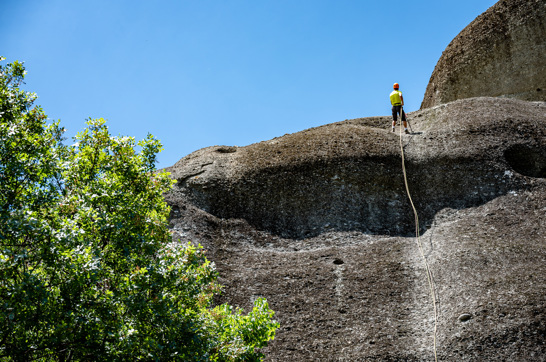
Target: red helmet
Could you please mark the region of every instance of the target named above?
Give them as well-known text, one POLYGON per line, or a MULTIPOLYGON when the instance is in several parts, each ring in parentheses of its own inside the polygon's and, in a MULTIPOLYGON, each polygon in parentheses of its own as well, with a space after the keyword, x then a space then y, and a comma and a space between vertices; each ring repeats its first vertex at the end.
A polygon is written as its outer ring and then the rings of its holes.
POLYGON ((395 89, 399 89, 399 84, 398 83, 394 83, 393 88, 395 89))

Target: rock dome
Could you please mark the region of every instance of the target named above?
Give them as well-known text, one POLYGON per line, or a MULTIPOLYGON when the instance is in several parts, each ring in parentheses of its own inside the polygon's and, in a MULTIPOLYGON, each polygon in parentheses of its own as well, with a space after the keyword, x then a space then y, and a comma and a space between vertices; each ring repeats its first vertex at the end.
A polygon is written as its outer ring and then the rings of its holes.
POLYGON ((422 109, 460 99, 483 96, 506 97, 530 101, 546 101, 546 2, 542 0, 501 0, 478 17, 458 34, 447 47, 440 58, 431 76, 421 107, 422 109))
MULTIPOLYGON (((425 271, 414 232, 413 216, 404 188, 398 135, 390 132, 389 117, 372 117, 334 123, 244 147, 213 146, 194 152, 168 169, 178 184, 165 198, 172 207, 171 224, 175 238, 202 244, 218 268, 226 291, 218 300, 248 309, 256 297, 266 297, 281 326, 274 341, 267 348, 267 361, 320 361, 349 360, 420 361, 433 359, 433 310, 425 271)), ((460 100, 409 114, 415 134, 402 136, 409 184, 420 217, 423 248, 434 277, 435 291, 439 301, 438 352, 439 360, 541 360, 546 354, 546 178, 546 118, 546 103, 482 97, 460 100)))
POLYGON ((413 135, 390 133, 390 117, 369 117, 333 123, 243 147, 214 146, 198 150, 166 169, 178 183, 165 197, 172 209, 170 221, 174 238, 202 244, 219 271, 225 292, 217 299, 248 310, 257 297, 266 297, 281 327, 265 351, 267 361, 415 361, 434 360, 434 305, 439 313, 436 337, 439 361, 545 361, 546 349, 546 187, 545 18, 546 1, 501 0, 464 29, 445 50, 433 73, 420 111, 409 113, 413 135), (419 239, 403 178, 401 148, 405 156, 408 184, 419 215, 419 239), (432 303, 421 247, 433 277, 436 304, 432 303))

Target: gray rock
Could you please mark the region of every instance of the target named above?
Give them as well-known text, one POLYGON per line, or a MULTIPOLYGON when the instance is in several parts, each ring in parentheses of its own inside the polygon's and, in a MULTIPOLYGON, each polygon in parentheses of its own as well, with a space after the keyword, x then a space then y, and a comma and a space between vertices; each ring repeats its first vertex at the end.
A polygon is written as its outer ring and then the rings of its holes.
POLYGON ((410 192, 419 214, 420 227, 416 229, 403 178, 399 135, 390 132, 390 117, 370 117, 334 123, 243 147, 215 146, 196 151, 167 169, 178 183, 165 197, 172 208, 171 221, 173 237, 202 244, 219 270, 225 292, 216 300, 248 309, 259 295, 267 298, 281 326, 274 341, 264 350, 268 361, 414 361, 433 360, 435 307, 438 315, 437 335, 438 359, 444 361, 504 360, 519 361, 541 361, 546 357, 546 107, 544 100, 535 87, 545 88, 544 1, 502 0, 466 28, 447 48, 434 71, 421 110, 408 115, 415 134, 401 135, 410 192), (437 305, 433 304, 421 247, 431 272, 437 305), (497 97, 507 96, 524 100, 497 97))
MULTIPOLYGON (((404 188, 398 135, 391 132, 388 118, 384 118, 384 128, 378 128, 377 118, 365 118, 335 123, 224 152, 216 146, 196 151, 168 169, 179 183, 165 198, 173 209, 171 222, 175 236, 202 244, 217 267, 226 290, 218 300, 248 309, 256 296, 266 296, 281 326, 274 341, 266 348, 267 360, 432 360, 433 306, 423 263, 414 233, 413 215, 404 188)), ((408 114, 416 134, 402 136, 410 189, 419 213, 421 242, 434 279, 439 317, 437 337, 439 360, 538 360, 546 354, 546 224, 543 219, 546 212, 546 103, 496 98, 470 98, 408 114), (452 323, 469 310, 475 323, 452 323)))
POLYGON ((447 47, 440 58, 433 72, 426 90, 421 109, 427 108, 459 99, 482 96, 507 97, 530 101, 546 101, 546 25, 546 2, 542 0, 503 0, 498 2, 466 27, 447 47))

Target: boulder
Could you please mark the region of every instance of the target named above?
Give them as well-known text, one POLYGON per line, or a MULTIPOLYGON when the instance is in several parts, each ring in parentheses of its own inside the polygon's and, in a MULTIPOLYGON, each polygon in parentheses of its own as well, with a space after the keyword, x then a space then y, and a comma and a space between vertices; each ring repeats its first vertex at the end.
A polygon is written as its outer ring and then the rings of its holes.
POLYGON ((458 34, 447 47, 440 58, 432 74, 420 109, 427 108, 460 99, 483 96, 506 97, 530 101, 546 101, 546 18, 546 2, 542 0, 501 0, 478 17, 458 34))
POLYGON ((215 146, 196 151, 167 169, 178 183, 165 197, 172 208, 171 222, 174 238, 202 244, 220 272, 224 293, 216 300, 249 309, 256 298, 266 296, 281 326, 274 341, 265 349, 268 361, 395 360, 415 361, 432 360, 435 337, 439 360, 542 360, 546 354, 546 176, 546 103, 500 98, 482 97, 459 100, 408 114, 414 134, 408 135, 390 132, 390 117, 361 118, 334 123, 243 147, 215 146), (419 216, 417 229, 402 174, 401 148, 404 152, 408 185, 419 216), (426 274, 425 260, 432 272, 438 324, 434 335, 434 305, 426 274))

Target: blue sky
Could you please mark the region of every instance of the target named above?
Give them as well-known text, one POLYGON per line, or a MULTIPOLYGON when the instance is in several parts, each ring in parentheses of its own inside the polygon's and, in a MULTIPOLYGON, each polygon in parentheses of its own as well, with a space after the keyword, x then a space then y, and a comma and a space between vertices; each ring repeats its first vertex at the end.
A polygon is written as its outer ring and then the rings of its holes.
POLYGON ((419 109, 430 76, 445 47, 467 25, 497 1, 490 0, 431 1, 293 0, 0 0, 0 54, 10 60, 24 61, 28 72, 24 89, 38 93, 38 102, 53 121, 60 118, 69 138, 83 129, 87 118, 106 118, 112 134, 133 136, 140 140, 150 133, 163 141, 165 149, 159 156, 158 168, 170 166, 184 156, 200 148, 215 145, 246 145, 325 124, 353 118, 390 114, 389 94, 394 82, 400 83, 408 112, 419 109))

